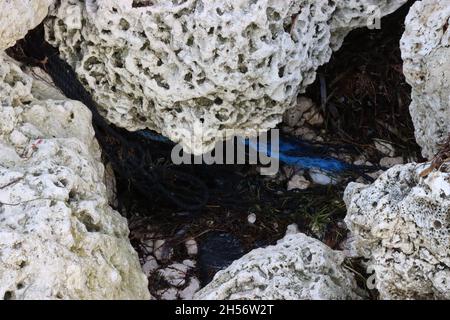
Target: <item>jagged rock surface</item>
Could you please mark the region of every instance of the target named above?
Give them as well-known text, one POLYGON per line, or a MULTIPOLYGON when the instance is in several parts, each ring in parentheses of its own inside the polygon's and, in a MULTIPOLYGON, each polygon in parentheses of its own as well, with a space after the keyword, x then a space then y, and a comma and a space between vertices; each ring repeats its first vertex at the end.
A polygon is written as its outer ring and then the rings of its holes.
POLYGON ((48 9, 53 0, 2 0, 0 3, 0 51, 12 46, 17 40, 23 38, 29 30, 37 26, 46 16, 48 12, 48 9))
POLYGON ((431 158, 438 152, 439 144, 445 141, 450 131, 450 75, 448 71, 450 67, 450 30, 449 26, 450 12, 450 0, 424 0, 414 3, 406 20, 406 29, 401 41, 402 57, 404 61, 404 71, 407 81, 412 87, 412 102, 410 106, 410 111, 415 127, 416 140, 422 148, 423 157, 431 158))
POLYGON ((345 196, 348 211, 345 221, 350 231, 349 249, 353 255, 362 256, 368 259, 367 267, 370 273, 374 272, 374 283, 382 299, 450 299, 450 199, 450 173, 433 171, 427 178, 421 178, 420 174, 428 165, 408 164, 396 166, 384 173, 371 185, 351 183, 346 189, 345 196))
POLYGON ((126 220, 108 206, 106 189, 103 182, 104 168, 101 162, 99 146, 95 140, 91 120, 91 114, 85 106, 78 102, 65 99, 55 90, 23 73, 17 65, 0 52, 0 257, 0 299, 149 299, 146 278, 141 270, 136 252, 130 245, 126 220))
POLYGON ((338 49, 345 35, 352 29, 364 25, 373 18, 375 4, 380 15, 390 13, 407 0, 349 0, 339 1, 317 0, 264 0, 252 1, 230 0, 222 1, 202 0, 173 1, 91 0, 87 1, 60 1, 54 7, 47 24, 48 40, 59 48, 62 55, 76 70, 81 80, 88 86, 107 119, 119 126, 132 130, 150 128, 160 132, 174 141, 181 143, 185 150, 198 154, 212 149, 216 142, 232 135, 253 135, 273 127, 281 121, 283 112, 290 107, 298 94, 314 81, 317 68, 330 60, 332 49, 338 49))
POLYGON ((336 2, 336 10, 330 23, 332 35, 331 44, 333 50, 338 50, 341 46, 345 38, 349 32, 357 28, 363 27, 376 28, 382 27, 380 23, 380 18, 393 12, 409 0, 341 0, 336 2))
POLYGON ((344 257, 343 252, 334 251, 319 241, 300 233, 288 235, 274 246, 256 249, 235 262, 226 269, 217 273, 212 282, 195 295, 195 299, 361 299, 365 295, 358 289, 352 274, 343 267, 344 257))

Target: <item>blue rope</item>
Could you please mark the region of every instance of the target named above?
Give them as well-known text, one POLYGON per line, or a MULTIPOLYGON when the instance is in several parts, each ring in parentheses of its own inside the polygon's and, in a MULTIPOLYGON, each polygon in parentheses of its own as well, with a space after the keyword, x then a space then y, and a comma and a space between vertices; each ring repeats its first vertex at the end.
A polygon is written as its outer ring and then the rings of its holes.
MULTIPOLYGON (((365 171, 368 169, 380 169, 375 167, 371 168, 363 166, 356 166, 345 162, 333 157, 328 156, 329 148, 321 146, 316 146, 304 141, 290 137, 285 136, 281 136, 279 144, 279 153, 272 152, 270 142, 264 145, 256 143, 254 139, 242 138, 238 138, 242 143, 250 147, 258 152, 263 153, 270 157, 278 159, 282 163, 304 169, 318 169, 332 173, 339 173, 350 170, 365 171)), ((137 132, 144 138, 163 143, 173 143, 171 140, 155 132, 148 130, 142 130, 137 132)))
POLYGON ((253 140, 246 138, 241 138, 241 141, 245 144, 258 152, 263 153, 269 157, 275 158, 284 163, 285 164, 295 166, 304 169, 318 169, 330 172, 337 173, 351 169, 353 166, 333 157, 314 155, 318 152, 323 153, 324 149, 319 147, 312 146, 300 140, 296 143, 294 139, 280 137, 279 153, 274 152, 271 148, 271 144, 269 143, 265 145, 258 144, 253 140))

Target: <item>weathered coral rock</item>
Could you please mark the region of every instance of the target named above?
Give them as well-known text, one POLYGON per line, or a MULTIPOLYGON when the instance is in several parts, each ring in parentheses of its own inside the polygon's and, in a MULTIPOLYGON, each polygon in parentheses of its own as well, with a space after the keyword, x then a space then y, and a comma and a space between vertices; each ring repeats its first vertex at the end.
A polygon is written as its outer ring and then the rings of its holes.
POLYGON ((361 27, 382 28, 380 18, 397 10, 401 5, 405 4, 408 0, 341 0, 336 2, 336 9, 332 17, 332 20, 330 24, 332 34, 331 45, 334 50, 339 49, 348 33, 353 30, 361 27))
POLYGON ((21 69, 4 54, 0 55, 0 299, 148 299, 147 280, 140 267, 137 255, 130 245, 126 220, 109 207, 104 182, 104 168, 101 162, 99 146, 95 140, 89 110, 81 103, 65 99, 55 90, 23 73, 21 69))
POLYGON ((450 173, 434 171, 427 178, 421 178, 420 174, 427 165, 408 164, 395 166, 383 174, 371 185, 351 183, 346 189, 345 196, 348 211, 345 221, 350 231, 349 249, 351 253, 368 259, 367 265, 369 273, 373 273, 372 279, 382 299, 450 299, 450 173))
POLYGON ((364 297, 362 291, 358 289, 352 273, 343 267, 344 257, 342 252, 334 251, 319 241, 300 233, 288 235, 276 245, 254 250, 235 262, 226 269, 217 273, 212 282, 202 289, 195 295, 195 299, 360 299, 364 297))
POLYGON ((0 51, 12 46, 17 40, 23 38, 29 30, 37 26, 46 16, 48 12, 48 9, 53 0, 2 0, 0 3, 0 51))
POLYGON ((450 75, 448 71, 450 67, 450 30, 449 26, 450 12, 450 0, 424 0, 414 3, 406 20, 406 29, 401 41, 402 57, 404 61, 404 71, 407 81, 412 87, 412 102, 410 106, 410 111, 415 127, 416 140, 421 147, 423 155, 428 158, 432 158, 437 152, 440 144, 447 138, 450 131, 450 75))
POLYGON ((176 142, 180 142, 186 150, 198 154, 212 149, 216 142, 232 135, 253 135, 273 127, 282 119, 283 112, 291 106, 298 94, 314 81, 317 68, 330 60, 332 50, 339 47, 344 37, 351 29, 369 24, 377 17, 392 12, 407 0, 349 0, 339 1, 317 0, 264 0, 252 1, 230 0, 221 1, 205 0, 169 1, 89 0, 85 1, 61 1, 55 4, 47 24, 48 40, 59 48, 62 55, 76 70, 79 77, 89 88, 108 120, 130 130, 148 128, 156 130, 176 142))

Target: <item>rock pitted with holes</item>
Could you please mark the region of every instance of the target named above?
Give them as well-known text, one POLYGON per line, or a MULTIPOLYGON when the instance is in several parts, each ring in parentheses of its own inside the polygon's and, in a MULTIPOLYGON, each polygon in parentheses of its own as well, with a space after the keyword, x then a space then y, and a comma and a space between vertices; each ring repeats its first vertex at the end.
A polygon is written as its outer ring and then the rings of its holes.
POLYGON ((366 257, 369 274, 374 273, 371 283, 377 288, 382 299, 450 299, 450 173, 434 171, 426 177, 420 177, 420 173, 427 168, 426 164, 409 164, 405 165, 397 165, 383 174, 371 185, 366 185, 351 183, 344 192, 348 211, 345 221, 350 231, 349 247, 353 255, 366 257))
POLYGON ((141 270, 136 252, 130 245, 126 220, 108 206, 106 189, 104 182, 104 168, 101 162, 99 146, 95 140, 89 110, 81 103, 68 100, 43 82, 35 80, 26 74, 4 54, 0 53, 0 260, 0 299, 149 299, 146 278, 141 270))
POLYGON ((2 0, 0 3, 0 50, 3 50, 13 45, 19 39, 23 38, 29 30, 37 26, 46 16, 48 12, 48 9, 53 0, 2 0))
POLYGON ((449 26, 450 18, 450 0, 425 0, 414 3, 406 20, 406 29, 401 41, 402 57, 404 61, 404 71, 407 81, 412 87, 412 102, 410 106, 410 111, 415 127, 416 140, 421 147, 423 155, 430 159, 439 151, 439 145, 446 140, 450 132, 450 75, 448 71, 450 67, 450 30, 449 26))
POLYGON ((357 287, 353 274, 344 267, 344 256, 343 252, 334 251, 318 240, 306 236, 300 233, 288 235, 274 246, 256 249, 234 262, 226 269, 217 273, 212 282, 202 289, 195 295, 195 299, 243 299, 247 300, 260 299, 360 299, 365 297, 364 293, 357 287))
POLYGON ((339 1, 317 0, 257 0, 253 1, 231 0, 220 1, 204 0, 169 1, 103 0, 58 1, 53 8, 47 23, 47 39, 60 49, 62 55, 75 69, 80 79, 86 84, 101 107, 101 111, 109 121, 131 130, 146 128, 154 129, 176 142, 180 142, 185 150, 198 154, 212 149, 216 142, 234 134, 253 135, 272 128, 280 121, 285 110, 291 107, 297 95, 314 81, 317 68, 330 60, 333 49, 338 49, 346 34, 352 29, 372 23, 375 17, 392 12, 407 0, 349 0, 339 1))

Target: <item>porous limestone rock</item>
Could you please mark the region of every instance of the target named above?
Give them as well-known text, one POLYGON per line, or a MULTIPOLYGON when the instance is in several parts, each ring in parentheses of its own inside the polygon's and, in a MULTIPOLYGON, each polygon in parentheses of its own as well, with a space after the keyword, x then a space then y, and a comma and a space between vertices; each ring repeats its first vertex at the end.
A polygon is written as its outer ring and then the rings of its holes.
POLYGON ((357 28, 366 27, 373 29, 382 28, 380 19, 384 16, 392 13, 409 0, 341 0, 336 2, 336 10, 332 17, 332 20, 330 24, 332 34, 331 45, 334 50, 338 50, 341 46, 345 38, 349 32, 357 28))
POLYGON ((256 249, 234 262, 226 269, 217 273, 212 282, 198 292, 193 298, 198 299, 360 299, 365 296, 357 286, 352 273, 343 267, 344 257, 342 252, 334 251, 319 241, 300 233, 288 235, 273 246, 256 249))
POLYGON ((128 227, 125 219, 108 206, 106 187, 103 182, 104 168, 101 162, 99 146, 95 140, 89 110, 79 102, 66 100, 55 90, 23 73, 21 69, 4 54, 0 55, 0 299, 149 299, 147 280, 140 267, 137 255, 128 239, 128 227))
POLYGON ((2 0, 0 3, 0 51, 12 46, 18 40, 24 37, 29 30, 32 29, 42 22, 48 13, 48 9, 53 0, 2 0))
POLYGON ((424 0, 414 3, 406 20, 406 29, 401 41, 402 57, 404 61, 404 71, 407 81, 412 87, 412 102, 410 106, 410 111, 415 127, 416 140, 422 148, 423 157, 431 158, 438 152, 439 146, 448 136, 450 129, 450 75, 448 71, 450 67, 450 30, 449 26, 450 12, 450 0, 424 0))
POLYGON ((392 12, 407 0, 349 0, 339 1, 317 0, 259 0, 253 1, 231 0, 218 1, 208 0, 164 1, 110 0, 88 0, 84 1, 59 1, 54 5, 47 23, 47 36, 49 41, 60 49, 63 58, 75 68, 80 79, 87 85, 107 119, 117 125, 132 130, 148 128, 158 131, 176 142, 180 142, 185 150, 197 154, 211 150, 216 142, 233 135, 256 135, 273 127, 281 121, 283 112, 291 106, 298 94, 314 81, 317 68, 330 60, 332 49, 337 49, 349 30, 373 22, 374 12, 382 15, 392 12))
POLYGON ((345 191, 345 200, 348 210, 345 221, 350 231, 348 245, 352 255, 368 258, 367 267, 368 273, 372 275, 369 283, 374 284, 382 299, 450 299, 450 173, 435 171, 424 178, 419 175, 429 164, 412 164, 398 165, 385 172, 371 185, 351 183, 345 191))

